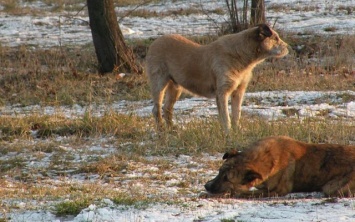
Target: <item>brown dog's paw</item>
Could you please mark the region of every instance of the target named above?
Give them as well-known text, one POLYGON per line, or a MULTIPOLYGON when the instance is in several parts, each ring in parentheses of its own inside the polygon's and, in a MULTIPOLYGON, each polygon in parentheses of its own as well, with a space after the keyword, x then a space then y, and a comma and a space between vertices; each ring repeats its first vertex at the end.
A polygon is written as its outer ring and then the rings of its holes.
POLYGON ((209 198, 211 194, 207 192, 203 191, 199 193, 198 196, 200 198, 204 199, 209 198))
POLYGON ((203 199, 212 198, 230 198, 231 196, 231 194, 227 193, 218 194, 214 194, 207 192, 203 191, 199 193, 198 196, 198 197, 203 199))

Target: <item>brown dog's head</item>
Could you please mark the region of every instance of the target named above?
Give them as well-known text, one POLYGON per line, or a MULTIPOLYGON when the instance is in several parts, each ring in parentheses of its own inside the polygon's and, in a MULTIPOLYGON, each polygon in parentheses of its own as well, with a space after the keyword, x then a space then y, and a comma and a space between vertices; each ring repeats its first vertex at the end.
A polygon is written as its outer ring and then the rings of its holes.
POLYGON ((208 181, 205 185, 205 189, 212 194, 230 193, 236 195, 247 192, 255 185, 256 180, 263 179, 261 175, 250 168, 245 160, 243 153, 235 150, 224 154, 223 158, 225 161, 222 166, 219 170, 219 174, 212 180, 208 181))
POLYGON ((288 54, 288 45, 279 37, 278 33, 265 24, 260 24, 254 29, 256 33, 255 37, 258 42, 260 42, 258 50, 258 53, 263 55, 266 57, 274 57, 279 58, 284 56, 288 54))

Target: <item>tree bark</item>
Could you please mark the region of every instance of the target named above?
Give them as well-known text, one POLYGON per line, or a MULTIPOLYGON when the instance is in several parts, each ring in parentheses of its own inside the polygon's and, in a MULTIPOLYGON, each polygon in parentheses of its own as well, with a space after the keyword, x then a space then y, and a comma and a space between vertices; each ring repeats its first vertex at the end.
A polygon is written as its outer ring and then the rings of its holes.
POLYGON ((92 32, 93 41, 99 65, 99 72, 102 74, 116 70, 122 72, 136 73, 141 74, 143 70, 141 66, 136 64, 133 52, 126 44, 122 33, 119 27, 114 9, 113 0, 87 0, 91 32, 92 32))
POLYGON ((265 11, 265 4, 264 0, 252 0, 251 5, 251 10, 250 25, 253 26, 266 22, 265 11))

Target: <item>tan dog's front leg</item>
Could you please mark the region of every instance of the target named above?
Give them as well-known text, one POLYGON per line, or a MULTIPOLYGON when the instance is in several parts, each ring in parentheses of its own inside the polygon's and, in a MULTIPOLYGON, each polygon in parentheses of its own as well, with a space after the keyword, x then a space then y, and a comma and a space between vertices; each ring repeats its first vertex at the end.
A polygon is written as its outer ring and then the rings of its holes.
POLYGON ((219 117, 221 124, 225 133, 229 133, 231 126, 229 114, 228 107, 228 95, 224 92, 218 92, 217 95, 216 100, 218 109, 219 117))
POLYGON ((235 130, 240 127, 239 122, 241 115, 241 108, 243 100, 244 95, 246 90, 246 84, 242 84, 234 91, 233 92, 231 98, 231 103, 232 117, 232 121, 231 123, 234 130, 235 130))

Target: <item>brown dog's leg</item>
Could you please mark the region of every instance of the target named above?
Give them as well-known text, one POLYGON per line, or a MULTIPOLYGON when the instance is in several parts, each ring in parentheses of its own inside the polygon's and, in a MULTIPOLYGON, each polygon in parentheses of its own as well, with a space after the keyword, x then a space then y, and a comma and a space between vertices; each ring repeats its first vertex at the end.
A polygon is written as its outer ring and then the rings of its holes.
POLYGON ((275 192, 271 192, 267 190, 256 190, 254 191, 244 192, 240 194, 237 194, 236 197, 243 198, 255 198, 276 197, 280 196, 279 194, 275 192))
POLYGON ((228 107, 228 95, 224 92, 217 92, 216 100, 217 104, 220 121, 222 125, 223 129, 225 133, 229 133, 231 126, 229 114, 228 107))
POLYGON ((164 118, 166 122, 168 127, 171 128, 173 124, 172 118, 173 116, 173 107, 176 102, 180 96, 182 91, 182 89, 179 85, 175 84, 171 81, 168 84, 168 85, 165 92, 165 99, 163 109, 164 114, 164 118))
POLYGON ((234 130, 236 130, 239 126, 239 122, 241 115, 241 108, 243 100, 243 99, 247 86, 246 84, 240 84, 237 89, 234 91, 233 92, 231 96, 231 103, 232 119, 231 124, 234 130))
POLYGON ((259 196, 268 197, 275 197, 287 195, 288 193, 292 192, 293 188, 293 177, 295 170, 295 162, 290 162, 290 163, 286 168, 279 171, 279 175, 275 175, 273 179, 271 180, 266 181, 263 183, 255 186, 258 190, 254 191, 253 194, 256 198, 259 194, 259 196))
POLYGON ((338 177, 330 181, 323 186, 322 189, 325 194, 326 195, 330 196, 347 197, 355 197, 355 173, 351 173, 350 175, 346 175, 342 177, 338 177))

